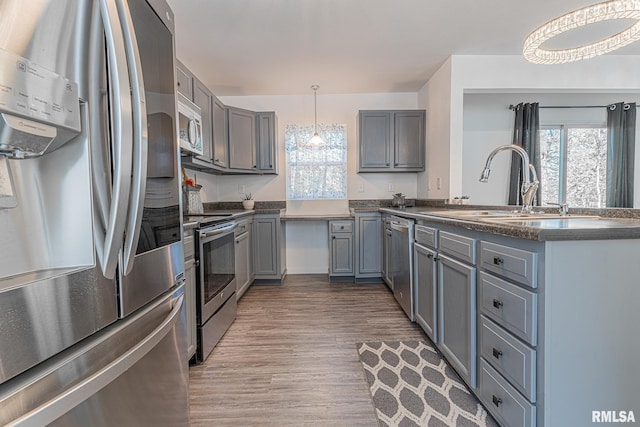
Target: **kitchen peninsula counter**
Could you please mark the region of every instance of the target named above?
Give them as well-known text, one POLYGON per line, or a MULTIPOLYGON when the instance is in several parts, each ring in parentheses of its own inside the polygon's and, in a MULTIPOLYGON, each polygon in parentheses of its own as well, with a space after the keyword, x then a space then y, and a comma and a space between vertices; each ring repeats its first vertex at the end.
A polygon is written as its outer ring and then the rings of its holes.
POLYGON ((443 208, 434 208, 424 206, 401 209, 380 207, 380 211, 399 216, 459 227, 470 230, 484 232, 535 241, 581 240, 640 239, 640 218, 625 218, 609 216, 588 217, 580 216, 550 219, 522 218, 518 220, 510 219, 501 222, 499 218, 491 219, 467 217, 462 218, 446 215, 447 210, 458 210, 462 206, 451 206, 451 209, 443 208), (437 215, 430 215, 431 211, 437 215))

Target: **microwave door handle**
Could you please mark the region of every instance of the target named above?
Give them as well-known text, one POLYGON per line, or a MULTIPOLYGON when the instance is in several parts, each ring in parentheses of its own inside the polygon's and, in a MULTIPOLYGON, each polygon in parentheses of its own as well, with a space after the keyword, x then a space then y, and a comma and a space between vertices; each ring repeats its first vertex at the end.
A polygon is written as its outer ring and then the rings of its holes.
MULTIPOLYGON (((104 239, 98 240, 98 254, 104 276, 110 279, 115 276, 119 254, 123 245, 125 224, 122 218, 126 216, 131 182, 132 150, 132 136, 133 129, 131 117, 131 91, 127 69, 127 63, 123 37, 116 6, 113 0, 100 0, 100 16, 103 24, 107 59, 109 63, 108 72, 111 105, 110 125, 112 144, 113 170, 111 197, 108 219, 105 224, 104 239)), ((105 187, 97 189, 99 191, 110 191, 105 187)), ((100 139, 93 141, 93 145, 99 144, 100 139)), ((106 196, 99 196, 103 201, 106 196)))
POLYGON ((133 151, 133 181, 130 196, 126 227, 126 236, 124 244, 123 263, 124 274, 130 273, 132 269, 139 238, 146 190, 148 141, 147 116, 142 68, 135 31, 129 10, 122 0, 116 0, 122 27, 132 89, 132 104, 134 132, 133 151))

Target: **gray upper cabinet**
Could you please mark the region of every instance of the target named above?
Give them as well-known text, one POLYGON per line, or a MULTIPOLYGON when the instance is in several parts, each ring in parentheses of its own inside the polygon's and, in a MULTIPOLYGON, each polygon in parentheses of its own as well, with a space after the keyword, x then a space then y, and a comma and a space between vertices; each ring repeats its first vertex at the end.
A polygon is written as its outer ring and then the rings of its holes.
POLYGON ((255 123, 256 117, 255 112, 234 107, 226 107, 227 117, 227 123, 229 147, 229 167, 232 169, 248 171, 257 171, 256 140, 256 127, 255 123))
POLYGON ((192 100, 193 100, 193 76, 191 73, 181 62, 177 61, 176 64, 177 92, 192 100))
POLYGON ((214 165, 221 168, 227 168, 229 163, 228 158, 229 157, 226 118, 226 106, 216 97, 212 95, 212 102, 211 106, 212 112, 212 123, 213 127, 212 132, 212 157, 214 165))
POLYGON ((425 131, 426 114, 425 110, 360 110, 359 115, 359 155, 358 172, 412 172, 425 170, 425 131))
POLYGON ((260 173, 269 174, 278 174, 277 153, 277 118, 274 112, 260 112, 256 113, 257 129, 258 170, 260 173))
POLYGON ((194 78, 194 89, 193 102, 200 108, 201 112, 203 154, 195 157, 207 163, 212 163, 212 111, 211 107, 213 95, 211 93, 202 82, 194 78))

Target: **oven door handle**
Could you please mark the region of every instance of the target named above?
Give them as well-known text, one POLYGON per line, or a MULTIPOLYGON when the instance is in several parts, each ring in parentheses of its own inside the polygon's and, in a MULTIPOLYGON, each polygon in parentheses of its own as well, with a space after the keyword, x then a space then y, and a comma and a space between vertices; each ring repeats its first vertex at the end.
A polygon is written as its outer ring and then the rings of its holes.
POLYGON ((205 238, 217 235, 228 232, 233 230, 237 227, 237 223, 236 222, 232 222, 227 225, 210 231, 202 232, 200 234, 200 238, 205 238))

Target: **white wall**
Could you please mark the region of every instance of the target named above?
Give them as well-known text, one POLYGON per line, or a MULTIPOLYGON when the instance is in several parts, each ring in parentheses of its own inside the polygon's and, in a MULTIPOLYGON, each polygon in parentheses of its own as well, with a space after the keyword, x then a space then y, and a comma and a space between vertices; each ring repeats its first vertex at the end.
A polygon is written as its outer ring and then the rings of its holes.
POLYGON ((451 58, 449 58, 438 70, 418 93, 418 100, 419 108, 426 109, 426 170, 417 176, 418 198, 449 198, 449 187, 451 180, 449 176, 451 156, 450 147, 450 142, 452 124, 450 120, 451 102, 451 58), (437 187, 440 180, 440 188, 437 187))
MULTIPOLYGON (((502 205, 507 204, 508 180, 511 156, 506 153, 499 155, 493 160, 491 178, 488 183, 479 183, 478 178, 488 155, 497 146, 510 144, 513 132, 514 112, 508 109, 508 105, 523 102, 540 102, 540 125, 569 124, 593 124, 606 125, 606 108, 575 108, 569 109, 543 108, 547 106, 603 106, 617 102, 635 102, 640 104, 640 93, 523 93, 495 94, 464 94, 463 147, 463 179, 462 192, 470 196, 473 204, 502 205)), ((638 183, 640 179, 640 168, 636 168, 636 201, 640 198, 638 183)), ((637 123, 636 138, 640 144, 640 122, 637 123)), ((640 164, 640 150, 636 150, 636 165, 640 164)))
MULTIPOLYGON (((440 102, 450 102, 449 112, 442 111, 440 126, 450 126, 450 133, 448 141, 449 162, 443 167, 449 167, 449 174, 442 174, 449 182, 443 182, 443 188, 448 188, 448 196, 453 197, 463 194, 463 179, 469 171, 465 169, 463 152, 464 130, 464 110, 465 94, 474 93, 555 93, 559 94, 580 93, 628 93, 635 94, 640 92, 640 75, 637 71, 640 65, 640 56, 624 56, 606 55, 584 61, 557 65, 538 65, 529 63, 518 55, 507 56, 495 55, 455 55, 450 58, 450 91, 448 100, 444 99, 440 102)), ((433 77, 420 92, 430 93, 434 85, 433 77)), ((442 158, 427 159, 429 167, 439 165, 442 158)), ((424 179, 420 179, 418 185, 429 185, 424 179)), ((446 141, 438 140, 438 144, 446 144, 446 141)), ((432 120, 426 125, 435 126, 432 120)), ((428 172, 430 180, 434 176, 428 172)), ((447 151, 443 148, 441 152, 447 151)))
MULTIPOLYGON (((287 214, 329 214, 348 213, 348 199, 391 199, 392 193, 401 192, 412 198, 417 197, 416 173, 379 173, 357 174, 357 110, 372 109, 418 109, 417 93, 331 95, 322 93, 322 86, 317 97, 318 123, 341 123, 347 125, 347 199, 336 201, 288 201, 287 214), (363 193, 358 190, 361 184, 364 189, 363 193), (394 189, 389 191, 389 184, 394 189)), ((202 196, 204 201, 237 201, 240 197, 239 187, 244 186, 245 192, 251 192, 257 201, 286 201, 286 170, 284 140, 286 124, 314 124, 314 104, 313 93, 310 89, 308 95, 288 96, 231 96, 219 98, 224 104, 256 111, 275 111, 278 118, 278 153, 279 175, 249 176, 215 176, 198 174, 198 182, 203 185, 202 196)), ((326 273, 328 269, 328 234, 326 222, 300 221, 286 222, 287 232, 287 264, 289 273, 326 273)))
MULTIPOLYGON (((392 193, 401 192, 410 197, 417 197, 415 173, 386 174, 388 173, 357 174, 357 110, 372 109, 417 109, 417 93, 377 94, 354 94, 340 95, 322 94, 321 89, 317 97, 318 123, 341 123, 347 125, 347 193, 347 199, 370 199, 391 198, 392 193), (364 186, 364 192, 357 191, 360 185, 364 186), (388 191, 389 184, 393 185, 393 191, 388 191)), ((257 111, 275 111, 278 118, 278 150, 279 176, 222 176, 217 179, 217 200, 238 200, 238 185, 245 185, 247 191, 253 192, 256 200, 286 200, 286 170, 284 144, 285 128, 286 124, 313 124, 314 118, 313 94, 311 89, 309 95, 287 96, 246 96, 220 97, 225 104, 257 111)), ((347 200, 332 205, 327 203, 289 203, 287 209, 293 212, 315 210, 329 206, 336 212, 343 212, 347 207, 347 200)))

